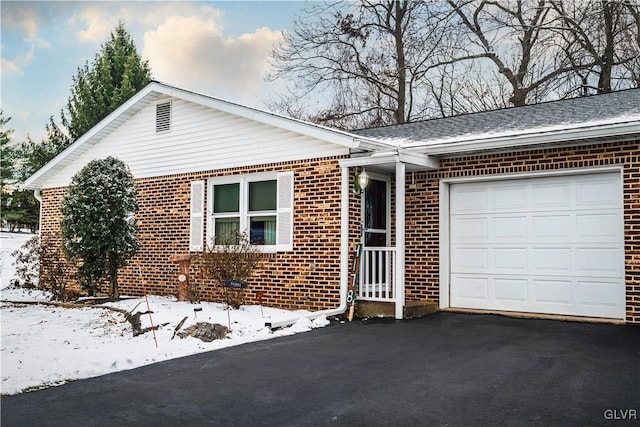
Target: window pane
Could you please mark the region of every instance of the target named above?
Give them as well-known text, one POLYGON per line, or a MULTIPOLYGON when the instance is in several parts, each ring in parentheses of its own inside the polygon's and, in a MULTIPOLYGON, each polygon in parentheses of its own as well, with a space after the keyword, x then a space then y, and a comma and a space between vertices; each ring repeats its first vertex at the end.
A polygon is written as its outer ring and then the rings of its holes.
POLYGON ((239 186, 238 182, 233 184, 219 185, 214 185, 214 213, 239 212, 239 186))
POLYGON ((276 180, 269 181, 249 182, 249 211, 253 212, 260 211, 271 211, 276 210, 277 182, 276 180))
POLYGON ((261 216, 259 217, 251 217, 250 222, 250 243, 256 245, 276 245, 276 216, 261 216))
POLYGON ((237 244, 238 240, 237 239, 239 231, 239 217, 233 218, 215 218, 215 245, 230 244, 237 244))

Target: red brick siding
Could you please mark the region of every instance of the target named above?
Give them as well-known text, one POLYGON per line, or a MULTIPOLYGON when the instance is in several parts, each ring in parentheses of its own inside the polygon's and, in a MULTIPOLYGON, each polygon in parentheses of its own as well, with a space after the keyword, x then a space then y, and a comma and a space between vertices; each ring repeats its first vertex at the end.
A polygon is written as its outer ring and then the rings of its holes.
MULTIPOLYGON (((251 281, 247 303, 255 303, 255 291, 264 291, 264 304, 289 309, 306 309, 313 310, 333 308, 339 304, 340 272, 340 198, 341 172, 337 157, 221 170, 136 180, 140 209, 137 215, 141 248, 130 266, 123 268, 118 275, 121 294, 141 295, 141 277, 134 262, 141 261, 142 273, 148 292, 163 295, 177 294, 177 266, 169 262, 170 255, 189 253, 190 195, 191 181, 223 176, 268 172, 294 171, 294 251, 267 255, 251 281)), ((43 190, 43 232, 59 232, 60 204, 64 196, 65 188, 43 190)), ((205 279, 197 277, 199 296, 205 300, 219 300, 215 287, 205 279)), ((192 276, 201 276, 192 267, 192 276)))
POLYGON ((640 145, 635 141, 563 148, 549 148, 515 153, 493 154, 459 157, 443 158, 437 171, 407 174, 406 213, 406 301, 425 300, 439 301, 439 180, 445 178, 522 173, 619 165, 623 165, 623 180, 625 251, 626 321, 640 324, 640 145))

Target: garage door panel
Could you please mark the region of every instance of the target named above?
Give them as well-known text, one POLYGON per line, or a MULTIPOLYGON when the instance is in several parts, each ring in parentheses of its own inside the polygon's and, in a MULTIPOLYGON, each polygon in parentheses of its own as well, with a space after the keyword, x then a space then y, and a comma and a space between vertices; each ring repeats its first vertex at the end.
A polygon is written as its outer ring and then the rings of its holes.
POLYGON ((493 236, 497 239, 509 239, 510 241, 517 240, 526 239, 528 233, 527 216, 508 216, 506 217, 492 217, 492 224, 493 236))
POLYGON ((585 275, 606 276, 615 276, 622 277, 621 251, 616 248, 609 248, 596 247, 592 248, 577 248, 577 270, 585 275))
POLYGON ((468 299, 488 301, 489 299, 489 279, 484 277, 470 277, 460 276, 456 278, 457 298, 462 299, 468 299))
POLYGON ((590 179, 586 180, 580 180, 576 183, 577 187, 576 192, 576 207, 606 207, 610 208, 620 206, 620 185, 618 179, 601 179, 597 180, 590 179))
POLYGON ((537 247, 532 249, 532 255, 531 270, 534 274, 538 274, 542 273, 547 274, 566 274, 572 270, 571 260, 572 256, 570 247, 537 247))
POLYGON ((542 209, 566 207, 567 208, 571 206, 571 188, 569 183, 563 182, 555 182, 555 180, 551 182, 541 183, 533 183, 531 187, 532 189, 532 206, 533 210, 542 209))
POLYGON ((496 300, 522 303, 527 301, 529 298, 529 281, 525 279, 505 278, 494 278, 494 292, 496 300))
POLYGON ((487 211, 488 207, 488 188, 474 186, 473 187, 462 189, 454 194, 452 195, 451 202, 452 208, 459 212, 487 211))
POLYGON ((578 296, 579 300, 582 305, 588 305, 600 307, 616 307, 618 302, 619 296, 617 292, 618 288, 618 281, 583 281, 581 280, 577 282, 578 290, 578 296))
POLYGON ((465 217, 463 218, 456 218, 452 226, 451 239, 455 242, 466 242, 480 240, 486 240, 489 236, 488 230, 489 224, 489 220, 485 217, 476 218, 472 217, 465 217))
POLYGON ((557 277, 550 278, 534 277, 524 278, 516 276, 492 277, 479 277, 475 275, 453 275, 452 279, 452 306, 477 309, 515 311, 613 318, 620 318, 619 297, 615 296, 619 289, 618 282, 604 279, 599 281, 585 280, 557 277))
POLYGON ((544 239, 548 241, 549 239, 554 240, 561 239, 565 241, 571 237, 572 226, 571 228, 572 220, 571 215, 567 214, 558 214, 554 215, 532 215, 531 219, 532 225, 532 239, 537 240, 544 239))
POLYGON ((568 305, 572 305, 572 280, 563 279, 551 280, 535 279, 532 281, 533 285, 533 298, 535 303, 542 304, 548 303, 568 305))
POLYGON ((489 268, 489 250, 486 248, 480 248, 458 247, 455 255, 452 259, 452 267, 457 271, 465 271, 472 272, 485 270, 489 268))
POLYGON ((595 174, 453 184, 450 188, 450 305, 458 307, 615 318, 625 318, 624 290, 624 247, 621 182, 619 173, 595 173, 595 174))
POLYGON ((528 196, 527 187, 524 185, 512 185, 495 186, 493 189, 493 210, 497 212, 504 210, 522 210, 526 209, 528 202, 528 196))
POLYGON ((524 247, 517 248, 513 247, 502 247, 498 248, 494 248, 493 252, 494 266, 497 273, 504 273, 506 270, 518 272, 522 273, 528 271, 528 250, 524 247))
POLYGON ((576 237, 578 241, 599 242, 608 242, 615 243, 620 241, 622 237, 622 232, 623 228, 620 222, 620 215, 616 211, 611 212, 606 212, 589 214, 585 213, 576 215, 576 237))

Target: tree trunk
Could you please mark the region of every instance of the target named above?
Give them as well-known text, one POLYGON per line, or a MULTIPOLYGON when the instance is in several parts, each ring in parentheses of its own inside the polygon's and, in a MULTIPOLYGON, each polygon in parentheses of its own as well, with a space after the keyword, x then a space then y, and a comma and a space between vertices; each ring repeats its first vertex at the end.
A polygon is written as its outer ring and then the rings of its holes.
POLYGON ((608 1, 602 1, 602 9, 605 31, 605 50, 603 53, 601 60, 601 68, 599 77, 598 88, 598 93, 610 93, 612 90, 611 84, 612 76, 612 71, 614 59, 614 26, 613 22, 614 18, 614 12, 613 8, 617 6, 608 1))
POLYGON ((395 24, 394 33, 398 73, 398 91, 396 117, 396 124, 403 124, 406 120, 405 114, 406 96, 406 61, 404 52, 403 37, 403 22, 405 11, 406 10, 399 0, 395 0, 395 24))
POLYGON ((117 260, 117 253, 111 252, 108 257, 109 274, 110 286, 109 297, 111 300, 115 300, 119 299, 119 293, 117 281, 117 273, 118 269, 117 260))

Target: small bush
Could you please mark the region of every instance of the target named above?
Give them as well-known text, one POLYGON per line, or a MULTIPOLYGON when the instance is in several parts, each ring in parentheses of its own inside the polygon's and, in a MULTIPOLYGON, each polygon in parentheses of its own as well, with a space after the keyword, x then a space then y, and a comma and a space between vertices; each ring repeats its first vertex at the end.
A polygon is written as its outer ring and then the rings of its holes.
POLYGON ((206 276, 214 281, 218 287, 225 303, 236 310, 244 303, 246 289, 232 288, 225 286, 225 282, 231 280, 247 282, 262 257, 260 250, 255 246, 251 245, 247 233, 235 233, 220 239, 224 244, 209 246, 204 254, 202 263, 206 276))
POLYGON ((20 249, 16 250, 10 254, 16 260, 13 264, 16 268, 16 274, 17 278, 12 279, 11 284, 12 286, 30 289, 38 287, 40 267, 40 237, 34 236, 23 244, 20 249))
POLYGON ((53 235, 44 233, 41 237, 36 236, 30 239, 18 250, 14 251, 12 255, 15 259, 16 273, 19 278, 14 280, 14 285, 26 288, 36 288, 51 292, 53 300, 68 301, 76 299, 79 295, 77 291, 68 288, 68 282, 75 276, 75 268, 67 258, 59 244, 53 235))

